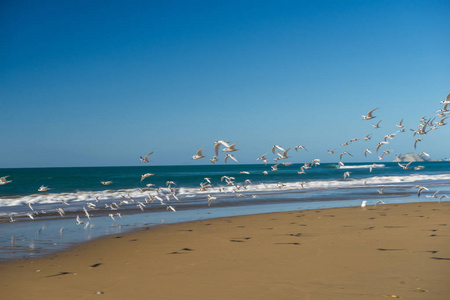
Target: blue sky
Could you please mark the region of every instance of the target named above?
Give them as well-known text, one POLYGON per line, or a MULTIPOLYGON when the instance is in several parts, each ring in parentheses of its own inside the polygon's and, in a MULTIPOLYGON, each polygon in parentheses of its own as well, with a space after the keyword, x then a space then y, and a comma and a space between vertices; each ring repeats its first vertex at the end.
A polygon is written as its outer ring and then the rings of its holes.
MULTIPOLYGON (((365 159, 364 148, 374 149, 383 136, 397 131, 396 125, 403 117, 406 127, 416 129, 421 116, 433 117, 450 90, 450 27, 448 23, 449 1, 44 1, 18 1, 0 4, 0 97, 1 101, 0 116, 0 168, 19 167, 92 166, 140 165, 138 157, 153 151, 152 164, 208 164, 207 160, 192 161, 191 157, 202 145, 208 160, 212 157, 214 141, 222 139, 238 143, 239 149, 235 154, 240 163, 254 163, 259 156, 270 151, 274 143, 289 148, 304 144, 310 151, 292 153, 291 162, 303 162, 318 158, 324 161, 338 161, 338 157, 328 155, 326 149, 351 152, 354 156, 346 161, 379 161, 375 153, 365 159), (341 144, 355 137, 361 139, 368 133, 374 134, 371 142, 358 141, 344 148, 341 144), (365 121, 360 116, 378 106, 375 120, 365 121), (374 130, 370 123, 380 120, 382 128, 374 130)), ((450 157, 450 126, 444 126, 426 135, 415 152, 427 151, 434 159, 450 157)), ((398 153, 414 152, 412 132, 397 135, 388 147, 398 153)))

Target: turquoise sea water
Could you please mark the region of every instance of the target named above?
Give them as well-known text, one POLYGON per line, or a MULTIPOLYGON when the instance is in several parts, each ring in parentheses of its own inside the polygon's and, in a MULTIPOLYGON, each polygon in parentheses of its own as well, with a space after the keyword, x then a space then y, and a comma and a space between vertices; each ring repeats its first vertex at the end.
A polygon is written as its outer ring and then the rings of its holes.
MULTIPOLYGON (((133 228, 170 222, 180 222, 215 217, 268 212, 349 206, 358 206, 364 199, 371 205, 382 199, 385 203, 420 201, 438 201, 438 198, 429 198, 434 192, 439 191, 438 196, 450 193, 450 162, 413 162, 409 170, 404 170, 396 163, 377 163, 370 172, 369 163, 351 163, 338 168, 337 164, 321 164, 306 170, 306 174, 298 174, 301 164, 279 165, 277 171, 271 171, 271 165, 257 164, 243 165, 157 166, 119 167, 41 168, 19 169, 0 169, 0 177, 9 175, 10 183, 0 186, 0 259, 6 259, 39 255, 66 248, 74 243, 133 228), (428 187, 421 196, 417 196, 417 184, 428 187), (212 182, 204 190, 200 190, 200 183, 207 184, 206 177, 212 182), (42 184, 50 189, 44 192, 37 192, 42 184), (146 173, 155 174, 141 181, 141 175, 146 173), (100 181, 113 181, 111 185, 103 185, 100 181), (83 224, 76 225, 77 214, 83 224), (208 197, 216 197, 208 206, 208 197), (62 209, 65 213, 62 217, 56 209, 62 209), (423 170, 413 170, 419 165, 423 166, 423 170), (377 191, 386 186, 383 195, 377 191), (344 172, 350 172, 349 176, 344 179, 344 172), (149 189, 145 184, 154 184, 149 189), (229 176, 228 184, 224 176, 229 176), (175 182, 168 186, 167 181, 175 182)), ((444 197, 442 201, 450 200, 444 197)))

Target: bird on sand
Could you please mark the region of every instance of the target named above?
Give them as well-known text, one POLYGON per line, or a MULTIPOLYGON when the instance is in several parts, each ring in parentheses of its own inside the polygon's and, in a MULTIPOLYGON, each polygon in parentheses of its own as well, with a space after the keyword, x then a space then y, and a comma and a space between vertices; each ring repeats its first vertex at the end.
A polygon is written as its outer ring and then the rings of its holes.
POLYGON ((151 154, 153 154, 153 152, 152 152, 148 154, 144 157, 140 156, 140 159, 141 163, 148 163, 149 161, 148 159, 151 154))
POLYGON ((192 156, 193 157, 191 158, 195 160, 200 159, 205 157, 207 157, 202 154, 203 147, 202 147, 197 151, 196 155, 192 156))
POLYGON ((373 112, 379 108, 374 108, 376 109, 373 109, 367 113, 367 116, 364 115, 362 116, 364 120, 370 120, 376 117, 377 116, 373 116, 373 112))
POLYGON ((367 203, 367 202, 365 199, 363 202, 362 200, 361 206, 362 208, 366 207, 367 203))

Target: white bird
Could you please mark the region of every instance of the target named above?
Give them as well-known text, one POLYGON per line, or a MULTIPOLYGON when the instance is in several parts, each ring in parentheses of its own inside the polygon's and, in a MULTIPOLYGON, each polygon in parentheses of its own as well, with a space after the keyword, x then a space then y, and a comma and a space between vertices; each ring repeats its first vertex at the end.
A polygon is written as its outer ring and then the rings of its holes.
POLYGON ((227 163, 228 158, 230 158, 236 162, 238 162, 238 160, 231 154, 227 154, 224 159, 226 165, 227 163))
POLYGON ((330 155, 333 155, 335 153, 335 149, 333 150, 327 150, 330 155))
POLYGON ((366 141, 371 140, 371 138, 372 134, 368 134, 368 136, 367 134, 365 138, 364 136, 364 140, 366 141))
POLYGON ((372 126, 376 129, 380 128, 380 126, 381 120, 376 124, 372 124, 372 126))
POLYGON ((217 197, 213 197, 208 194, 207 196, 208 202, 208 206, 210 206, 211 202, 212 201, 217 199, 217 197))
POLYGON ((344 152, 340 154, 340 159, 342 159, 342 156, 345 155, 354 156, 348 152, 344 152))
POLYGON ((191 157, 195 160, 200 159, 205 157, 207 157, 202 154, 203 147, 201 147, 197 152, 197 154, 191 157))
POLYGON ((16 220, 14 218, 14 214, 11 214, 10 217, 10 222, 16 222, 16 220))
POLYGON ((303 150, 309 151, 303 146, 295 146, 294 150, 295 148, 295 152, 296 151, 300 149, 305 149, 303 150))
POLYGON ((278 145, 274 145, 272 148, 272 151, 275 155, 275 149, 278 149, 283 152, 286 150, 284 148, 278 145))
POLYGON ((174 212, 176 212, 175 208, 169 205, 167 206, 167 210, 170 209, 174 212))
POLYGON ((113 183, 113 181, 101 181, 101 184, 104 185, 109 185, 113 183))
POLYGON ((1 177, 0 178, 0 185, 4 185, 12 182, 12 180, 7 180, 5 179, 11 176, 9 175, 1 177))
POLYGON ((272 172, 273 171, 277 171, 278 169, 279 164, 277 164, 272 166, 271 167, 272 172))
POLYGON ((240 174, 247 174, 247 175, 251 173, 247 171, 241 171, 240 174))
POLYGON ((423 140, 421 139, 423 138, 419 138, 415 140, 414 143, 414 148, 416 148, 417 143, 423 140))
POLYGON ((65 211, 61 208, 56 208, 57 212, 59 213, 61 217, 64 217, 65 213, 65 211))
POLYGON ((113 214, 111 212, 108 216, 114 221, 116 221, 113 214))
POLYGON ((221 150, 224 152, 233 152, 238 150, 240 150, 235 148, 235 147, 237 143, 235 143, 231 145, 230 146, 223 149, 221 150))
POLYGON ((364 155, 367 156, 367 153, 372 153, 369 149, 365 149, 364 151, 364 155))
POLYGON ((378 204, 385 204, 385 202, 381 200, 379 200, 379 202, 378 200, 374 206, 376 207, 378 204))
POLYGON ((258 160, 263 161, 266 166, 267 164, 267 158, 266 157, 267 153, 265 154, 255 160, 258 160))
POLYGON ((367 202, 365 199, 363 202, 362 200, 361 206, 362 208, 366 207, 367 202))
POLYGON ((422 170, 426 167, 422 166, 417 166, 413 168, 415 169, 413 170, 418 171, 422 170))
POLYGON ((442 199, 445 198, 450 198, 446 195, 444 194, 439 197, 439 201, 440 203, 442 199))
POLYGON ((398 163, 399 166, 404 170, 406 170, 410 169, 410 165, 412 162, 411 160, 409 163, 405 165, 398 163))
POLYGON ((145 178, 151 177, 149 176, 154 176, 155 174, 150 173, 146 173, 142 175, 141 176, 141 181, 140 179, 141 183, 145 178))
POLYGON ((383 145, 390 143, 386 141, 383 141, 378 143, 376 148, 376 152, 378 152, 379 148, 383 145))
POLYGON ((344 176, 344 179, 347 179, 345 178, 350 177, 351 172, 347 171, 348 172, 345 172, 343 176, 344 176))
POLYGON ((140 158, 141 163, 148 163, 149 161, 148 159, 151 154, 153 154, 153 152, 152 152, 148 154, 143 158, 141 155, 140 158))
POLYGON ((278 188, 281 189, 282 189, 282 187, 286 186, 284 183, 280 182, 278 182, 277 185, 278 188))
POLYGON ((432 195, 431 196, 429 195, 425 196, 428 198, 438 198, 437 195, 439 192, 439 190, 437 191, 432 195))
POLYGON ((384 187, 380 190, 377 190, 380 195, 384 194, 384 189, 385 191, 386 187, 384 187))
POLYGON ((429 191, 429 189, 423 186, 415 186, 419 188, 417 193, 418 197, 420 196, 423 190, 429 191))
POLYGON ((364 115, 362 116, 364 120, 370 120, 376 117, 377 116, 374 116, 372 115, 374 111, 378 109, 379 108, 374 108, 376 109, 373 109, 367 113, 367 116, 364 115))
POLYGON ((50 190, 47 186, 41 185, 41 187, 39 187, 38 191, 41 192, 50 190))
POLYGON ((277 160, 286 159, 290 157, 287 156, 287 152, 291 149, 289 147, 288 149, 283 152, 284 153, 277 152, 277 154, 279 157, 274 160, 277 160))
POLYGON ((404 128, 403 124, 402 126, 403 119, 402 119, 399 124, 396 124, 397 128, 404 128))
POLYGON ((212 160, 211 158, 210 161, 211 163, 215 164, 216 161, 218 161, 217 156, 213 156, 212 160))
POLYGON ((82 221, 81 220, 79 216, 80 215, 77 215, 76 220, 76 225, 80 225, 85 223, 82 221))
POLYGON ((34 220, 34 216, 30 213, 25 214, 31 219, 34 220))
POLYGON ((217 157, 218 155, 218 151, 220 146, 223 146, 227 148, 230 147, 229 143, 231 142, 222 141, 224 140, 219 140, 214 143, 214 147, 216 155, 217 157))

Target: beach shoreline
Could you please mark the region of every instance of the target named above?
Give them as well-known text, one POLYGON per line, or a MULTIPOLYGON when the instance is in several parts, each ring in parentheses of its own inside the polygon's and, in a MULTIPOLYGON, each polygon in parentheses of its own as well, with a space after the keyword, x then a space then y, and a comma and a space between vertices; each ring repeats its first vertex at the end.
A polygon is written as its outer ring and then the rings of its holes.
POLYGON ((3 296, 16 299, 56 299, 93 299, 102 295, 110 299, 136 298, 141 299, 178 299, 276 299, 379 299, 385 297, 415 299, 444 299, 450 291, 446 284, 450 271, 450 244, 448 219, 450 203, 431 202, 381 205, 366 207, 331 208, 228 217, 146 227, 122 234, 105 236, 44 257, 9 261, 0 264, 0 284, 3 296))

